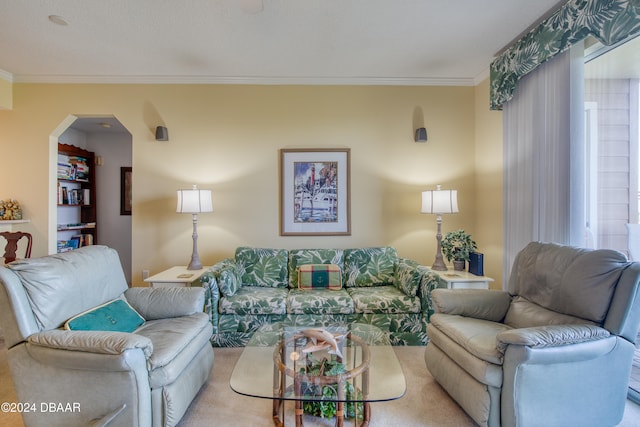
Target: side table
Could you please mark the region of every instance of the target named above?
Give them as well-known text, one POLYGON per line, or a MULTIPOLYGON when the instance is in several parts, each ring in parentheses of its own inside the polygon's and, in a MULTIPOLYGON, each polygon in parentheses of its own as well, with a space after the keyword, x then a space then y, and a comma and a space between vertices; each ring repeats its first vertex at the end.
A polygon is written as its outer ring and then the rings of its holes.
POLYGON ((489 289, 489 283, 494 281, 494 279, 486 276, 479 276, 472 274, 467 271, 456 271, 452 269, 444 271, 431 270, 439 276, 441 283, 446 284, 446 287, 450 289, 489 289))
POLYGON ((199 286, 199 278, 211 267, 207 266, 203 266, 203 268, 198 270, 187 270, 186 266, 175 266, 143 280, 148 283, 149 283, 151 288, 170 287, 180 287, 199 286))

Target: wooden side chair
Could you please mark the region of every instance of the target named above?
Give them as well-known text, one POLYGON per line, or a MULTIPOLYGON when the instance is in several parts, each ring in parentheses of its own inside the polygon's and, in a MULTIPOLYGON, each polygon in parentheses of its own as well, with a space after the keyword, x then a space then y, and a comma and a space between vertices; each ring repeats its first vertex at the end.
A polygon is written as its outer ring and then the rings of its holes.
POLYGON ((7 264, 15 260, 16 258, 16 252, 18 249, 18 242, 23 238, 27 238, 27 243, 24 258, 30 258, 31 254, 32 244, 32 236, 30 233, 22 232, 0 232, 0 236, 4 237, 7 242, 4 251, 4 263, 7 264))

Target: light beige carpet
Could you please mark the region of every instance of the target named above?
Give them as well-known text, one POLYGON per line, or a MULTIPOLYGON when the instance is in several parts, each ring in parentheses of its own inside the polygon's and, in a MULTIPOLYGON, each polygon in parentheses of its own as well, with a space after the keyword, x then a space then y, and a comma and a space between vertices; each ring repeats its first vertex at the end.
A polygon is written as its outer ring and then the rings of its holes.
MULTIPOLYGON (((371 426, 391 427, 446 426, 475 426, 475 424, 433 379, 427 370, 424 360, 424 347, 393 347, 404 371, 408 390, 403 398, 393 401, 372 403, 371 426)), ((231 348, 216 348, 213 378, 198 396, 181 422, 179 427, 190 427, 205 426, 215 419, 215 425, 232 426, 272 427, 272 400, 252 398, 236 394, 229 388, 229 380, 236 361, 241 353, 241 349, 231 348)), ((314 417, 305 417, 304 426, 333 426, 333 422, 314 417)), ((288 416, 285 420, 285 425, 294 426, 293 414, 293 404, 289 402, 286 412, 288 416)), ((269 365, 266 369, 272 369, 269 365)))
MULTIPOLYGON (((393 347, 404 370, 407 383, 407 391, 404 397, 395 401, 374 403, 372 407, 371 427, 411 427, 434 426, 453 427, 476 426, 473 422, 433 379, 425 367, 424 358, 424 347, 393 347)), ((211 378, 198 395, 178 427, 233 426, 270 427, 274 425, 271 417, 272 409, 272 400, 252 398, 236 394, 229 388, 229 379, 234 366, 242 350, 241 348, 214 348, 215 362, 211 378)), ((0 336, 0 402, 17 402, 7 363, 7 352, 0 336)), ((628 401, 624 419, 619 427, 630 427, 640 425, 640 407, 628 401)), ((0 427, 23 427, 22 421, 18 414, 0 413, 0 427)), ((304 422, 307 427, 335 425, 319 418, 307 417, 304 422)), ((286 425, 294 426, 291 403, 287 409, 286 425)))

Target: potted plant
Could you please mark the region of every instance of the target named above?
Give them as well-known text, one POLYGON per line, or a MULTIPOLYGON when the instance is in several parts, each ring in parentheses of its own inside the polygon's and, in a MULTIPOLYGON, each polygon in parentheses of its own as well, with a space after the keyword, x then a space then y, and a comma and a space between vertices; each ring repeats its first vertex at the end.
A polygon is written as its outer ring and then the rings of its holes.
POLYGON ((443 237, 441 244, 443 254, 447 259, 449 261, 453 261, 454 267, 455 270, 460 271, 464 270, 465 262, 469 260, 469 254, 477 249, 476 242, 472 240, 470 235, 460 228, 460 230, 449 232, 443 237))

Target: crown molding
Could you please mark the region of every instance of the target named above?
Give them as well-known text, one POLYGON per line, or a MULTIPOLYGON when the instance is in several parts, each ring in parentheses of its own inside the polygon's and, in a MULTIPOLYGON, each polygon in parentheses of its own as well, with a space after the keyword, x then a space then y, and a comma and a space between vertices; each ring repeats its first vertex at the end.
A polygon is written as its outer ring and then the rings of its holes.
POLYGON ((89 84, 227 84, 250 85, 358 85, 387 86, 475 86, 475 78, 443 78, 395 77, 295 77, 287 76, 279 77, 257 76, 173 76, 169 75, 157 76, 116 75, 110 76, 82 75, 14 75, 12 81, 22 83, 89 84))
POLYGON ((12 83, 14 82, 14 78, 13 74, 1 69, 0 70, 0 78, 9 82, 12 83))
POLYGON ((484 81, 490 77, 490 67, 487 67, 473 79, 474 84, 472 85, 476 86, 484 81))

